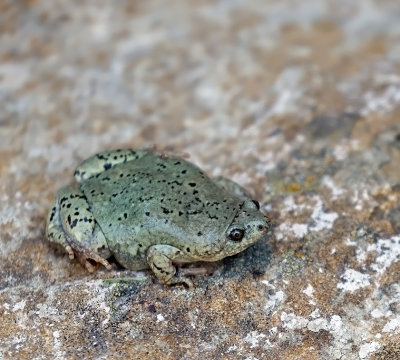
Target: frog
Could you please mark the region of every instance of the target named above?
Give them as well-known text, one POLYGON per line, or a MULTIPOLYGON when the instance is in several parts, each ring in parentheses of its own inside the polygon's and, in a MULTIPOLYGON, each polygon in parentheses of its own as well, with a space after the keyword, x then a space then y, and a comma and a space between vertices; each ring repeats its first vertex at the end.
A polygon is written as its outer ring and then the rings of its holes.
POLYGON ((241 186, 232 180, 222 177, 211 177, 197 166, 182 157, 144 148, 134 149, 119 149, 100 152, 83 161, 75 170, 74 175, 77 184, 59 189, 47 218, 46 233, 48 241, 63 248, 72 260, 76 258, 91 273, 101 264, 108 270, 113 268, 109 260, 110 256, 125 269, 132 270, 150 269, 161 283, 168 285, 181 284, 193 288, 192 274, 178 270, 185 264, 201 262, 214 262, 239 253, 266 236, 270 229, 271 220, 260 211, 260 204, 241 186))

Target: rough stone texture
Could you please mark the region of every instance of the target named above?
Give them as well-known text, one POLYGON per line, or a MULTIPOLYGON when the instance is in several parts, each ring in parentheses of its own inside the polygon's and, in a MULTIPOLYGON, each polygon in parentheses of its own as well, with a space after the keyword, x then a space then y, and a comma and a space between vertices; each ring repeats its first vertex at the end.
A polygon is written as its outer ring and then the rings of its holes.
POLYGON ((400 16, 399 0, 221 1, 123 1, 2 0, 0 10, 0 359, 103 359, 107 358, 168 359, 400 359, 400 16), (240 255, 208 266, 215 272, 208 277, 198 277, 196 290, 158 285, 149 273, 125 272, 114 264, 114 270, 89 274, 77 263, 51 248, 44 238, 44 218, 57 189, 72 182, 72 171, 79 161, 100 150, 151 144, 191 154, 191 159, 212 174, 229 176, 252 190, 275 222, 272 235, 240 255), (136 276, 138 281, 107 282, 106 278, 136 276))

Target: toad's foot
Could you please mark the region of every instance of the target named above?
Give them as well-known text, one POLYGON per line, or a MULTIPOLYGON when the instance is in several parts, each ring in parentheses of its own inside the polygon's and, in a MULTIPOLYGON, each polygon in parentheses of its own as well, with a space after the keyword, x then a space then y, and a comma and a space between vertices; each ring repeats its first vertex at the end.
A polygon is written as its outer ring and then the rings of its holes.
POLYGON ((107 270, 111 270, 112 267, 110 263, 105 259, 100 256, 94 252, 84 248, 72 248, 69 245, 65 248, 68 253, 71 260, 73 259, 75 255, 79 262, 84 265, 89 272, 94 272, 95 268, 89 260, 102 264, 103 266, 107 268, 107 270))
POLYGON ((188 288, 188 289, 192 290, 194 289, 194 285, 192 281, 183 275, 175 275, 175 276, 165 283, 165 284, 169 285, 182 284, 188 288))

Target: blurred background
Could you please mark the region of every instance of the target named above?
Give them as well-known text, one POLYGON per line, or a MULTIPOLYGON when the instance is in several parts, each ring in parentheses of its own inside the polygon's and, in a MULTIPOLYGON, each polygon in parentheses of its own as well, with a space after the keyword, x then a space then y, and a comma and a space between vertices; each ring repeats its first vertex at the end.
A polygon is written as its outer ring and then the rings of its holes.
POLYGON ((29 159, 29 167, 39 166, 48 177, 70 169, 81 159, 101 149, 156 144, 190 151, 200 161, 232 165, 238 162, 245 162, 250 152, 259 157, 272 156, 269 166, 274 166, 285 153, 285 145, 305 133, 301 130, 317 116, 367 116, 372 112, 390 110, 399 103, 400 9, 397 1, 362 0, 357 2, 320 0, 296 1, 160 1, 50 1, 27 0, 23 1, 2 1, 0 5, 1 33, 0 58, 0 150, 6 153, 18 153, 29 159), (284 137, 276 149, 273 145, 282 133, 284 137))

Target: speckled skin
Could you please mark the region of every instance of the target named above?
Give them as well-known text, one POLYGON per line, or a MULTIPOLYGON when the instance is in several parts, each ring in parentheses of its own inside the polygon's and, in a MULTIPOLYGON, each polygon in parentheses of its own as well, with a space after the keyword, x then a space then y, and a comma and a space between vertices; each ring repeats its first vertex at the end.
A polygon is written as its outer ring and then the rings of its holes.
POLYGON ((116 150, 98 154, 84 161, 75 171, 75 177, 80 185, 78 189, 68 187, 60 190, 48 217, 47 236, 50 241, 62 245, 73 259, 75 255, 91 272, 94 268, 88 259, 101 263, 110 270, 111 266, 106 259, 112 254, 123 267, 130 269, 144 269, 150 267, 160 281, 166 284, 184 283, 191 287, 192 283, 188 278, 178 273, 174 265, 199 261, 215 261, 240 252, 263 237, 270 227, 269 219, 259 211, 257 202, 250 199, 245 190, 233 182, 222 178, 212 180, 196 166, 182 159, 155 153, 149 150, 116 150))

